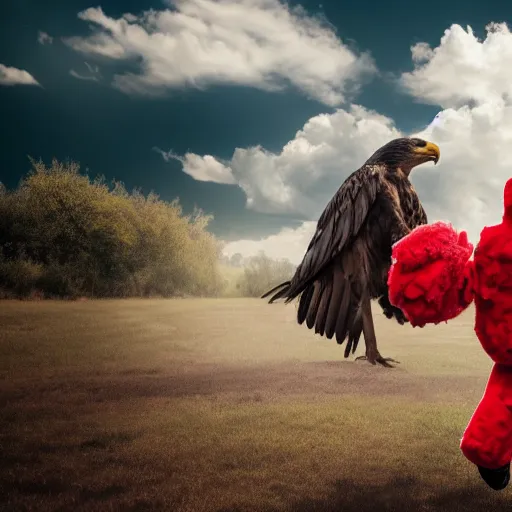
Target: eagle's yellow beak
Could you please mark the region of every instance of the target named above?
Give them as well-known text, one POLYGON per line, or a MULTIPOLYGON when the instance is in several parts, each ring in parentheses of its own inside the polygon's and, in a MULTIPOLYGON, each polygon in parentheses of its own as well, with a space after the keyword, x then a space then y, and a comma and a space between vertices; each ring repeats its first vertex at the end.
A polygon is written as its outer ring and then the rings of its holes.
POLYGON ((427 160, 432 160, 436 165, 439 160, 440 156, 440 151, 439 147, 435 144, 431 142, 427 142, 426 146, 422 147, 417 147, 413 150, 415 154, 421 157, 426 157, 427 160))

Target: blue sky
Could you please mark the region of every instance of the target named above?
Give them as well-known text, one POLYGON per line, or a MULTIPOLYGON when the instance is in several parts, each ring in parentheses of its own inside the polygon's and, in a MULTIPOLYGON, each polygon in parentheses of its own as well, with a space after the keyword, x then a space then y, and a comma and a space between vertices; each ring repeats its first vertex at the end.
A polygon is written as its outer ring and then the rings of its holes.
POLYGON ((434 169, 420 170, 412 177, 431 217, 447 219, 477 235, 481 227, 499 217, 501 188, 509 173, 509 149, 512 121, 510 111, 512 36, 504 24, 487 31, 488 23, 506 23, 512 15, 512 7, 498 0, 475 4, 459 1, 404 2, 281 2, 277 0, 247 0, 105 1, 98 4, 75 0, 34 1, 11 2, 0 22, 0 181, 12 188, 29 169, 28 155, 50 162, 52 158, 76 160, 91 173, 122 180, 127 186, 156 191, 164 200, 179 197, 187 212, 196 205, 215 216, 210 228, 234 250, 249 253, 261 248, 275 256, 299 258, 314 226, 314 221, 341 182, 384 142, 402 134, 421 133, 441 145, 441 163, 434 169), (439 121, 430 124, 439 111, 439 121))

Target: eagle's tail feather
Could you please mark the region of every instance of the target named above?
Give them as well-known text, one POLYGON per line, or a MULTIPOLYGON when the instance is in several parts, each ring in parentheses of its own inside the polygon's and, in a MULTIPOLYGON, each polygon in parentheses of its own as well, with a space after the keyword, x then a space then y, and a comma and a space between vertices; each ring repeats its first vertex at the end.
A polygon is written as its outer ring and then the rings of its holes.
POLYGON ((351 351, 353 355, 357 348, 362 332, 363 328, 363 324, 361 310, 359 305, 354 312, 354 318, 352 324, 349 329, 347 347, 346 345, 344 356, 346 359, 350 354, 351 351))
POLYGON ((327 279, 320 301, 316 317, 315 328, 315 333, 319 333, 322 337, 324 335, 328 312, 333 290, 333 284, 332 279, 327 279))
POLYGON ((339 309, 335 327, 336 339, 338 344, 343 344, 348 334, 349 329, 353 322, 354 317, 355 305, 353 302, 354 298, 352 294, 350 281, 346 280, 344 284, 342 301, 339 309))
POLYGON ((266 298, 272 294, 275 293, 269 300, 269 303, 273 303, 274 301, 284 297, 286 295, 290 288, 291 281, 286 281, 276 286, 260 297, 262 298, 266 298))
POLYGON ((335 336, 337 343, 341 345, 347 340, 347 344, 345 348, 345 358, 355 351, 362 333, 362 322, 361 307, 363 296, 365 292, 365 277, 356 263, 353 255, 349 253, 325 270, 321 277, 309 284, 301 295, 297 318, 300 325, 305 321, 308 328, 314 329, 316 333, 331 339, 335 336))
POLYGON ((344 277, 343 272, 340 266, 336 266, 333 270, 332 285, 332 293, 328 309, 326 313, 325 330, 325 335, 328 339, 332 338, 336 330, 338 317, 342 316, 346 317, 348 303, 350 296, 346 293, 347 283, 344 277))
POLYGON ((305 320, 309 310, 311 302, 313 298, 315 289, 314 283, 306 288, 301 295, 299 302, 299 306, 297 314, 297 320, 299 324, 303 324, 305 320))
POLYGON ((306 324, 309 329, 312 329, 315 323, 320 301, 322 295, 323 285, 320 280, 314 282, 312 286, 314 289, 312 297, 308 305, 308 310, 306 314, 306 324))

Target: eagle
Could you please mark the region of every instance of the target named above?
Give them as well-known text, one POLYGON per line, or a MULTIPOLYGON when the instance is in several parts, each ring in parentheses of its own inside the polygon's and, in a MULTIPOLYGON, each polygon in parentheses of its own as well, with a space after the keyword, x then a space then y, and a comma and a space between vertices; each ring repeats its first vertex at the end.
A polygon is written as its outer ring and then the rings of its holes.
POLYGON ((393 368, 394 359, 382 357, 378 349, 371 307, 371 300, 377 300, 387 318, 394 319, 401 325, 408 322, 403 312, 391 304, 388 297, 387 276, 391 264, 392 246, 417 226, 427 223, 427 215, 409 178, 412 168, 432 160, 436 165, 440 157, 440 149, 436 144, 414 137, 405 137, 392 140, 379 149, 357 170, 346 179, 325 208, 317 223, 316 229, 303 258, 291 280, 280 284, 264 294, 262 298, 270 297, 269 304, 281 298, 287 303, 300 296, 296 321, 331 340, 335 335, 338 345, 348 339, 344 353, 345 358, 354 353, 362 333, 366 345, 365 355, 355 358, 393 368))

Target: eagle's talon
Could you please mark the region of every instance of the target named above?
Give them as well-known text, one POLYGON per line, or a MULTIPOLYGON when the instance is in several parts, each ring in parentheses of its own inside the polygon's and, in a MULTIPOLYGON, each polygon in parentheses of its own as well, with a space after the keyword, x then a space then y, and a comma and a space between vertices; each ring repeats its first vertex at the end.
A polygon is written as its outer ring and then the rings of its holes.
POLYGON ((375 360, 384 367, 390 368, 394 368, 395 366, 388 363, 392 362, 396 364, 400 364, 400 362, 391 358, 384 358, 380 356, 375 360))
POLYGON ((378 363, 383 366, 389 368, 393 368, 396 367, 388 363, 392 362, 396 364, 400 364, 400 362, 391 358, 385 358, 379 355, 375 357, 369 357, 365 355, 366 356, 359 356, 355 358, 355 361, 361 360, 365 360, 369 362, 374 365, 378 363))

